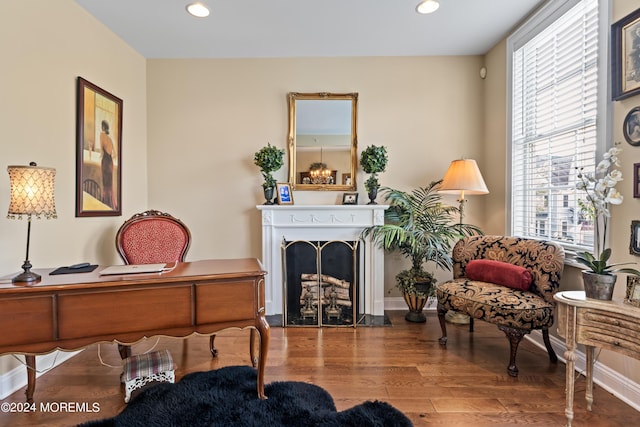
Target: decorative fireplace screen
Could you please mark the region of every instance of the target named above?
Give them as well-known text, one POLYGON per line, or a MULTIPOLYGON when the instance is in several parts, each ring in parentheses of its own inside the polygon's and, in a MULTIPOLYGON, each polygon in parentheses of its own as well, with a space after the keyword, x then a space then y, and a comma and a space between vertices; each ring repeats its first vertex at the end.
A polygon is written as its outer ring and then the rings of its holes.
POLYGON ((309 241, 303 240, 289 241, 283 240, 282 249, 284 288, 283 325, 288 326, 355 326, 363 315, 359 309, 359 282, 358 265, 359 249, 357 241, 351 242, 338 240, 332 241, 309 241))

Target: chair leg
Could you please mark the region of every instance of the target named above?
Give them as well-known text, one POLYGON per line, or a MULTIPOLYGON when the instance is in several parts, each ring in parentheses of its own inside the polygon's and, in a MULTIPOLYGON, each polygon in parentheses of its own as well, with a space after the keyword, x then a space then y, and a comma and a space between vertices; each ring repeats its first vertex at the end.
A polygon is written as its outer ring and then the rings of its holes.
POLYGON ((550 359, 551 362, 556 363, 558 359, 556 354, 550 343, 549 333, 548 329, 543 329, 542 331, 543 339, 544 343, 549 355, 550 359))
POLYGON ((443 306, 439 303, 437 306, 437 312, 440 325, 442 333, 442 335, 439 339, 439 343, 442 345, 446 345, 447 341, 446 321, 445 316, 448 310, 443 306))
POLYGON ((213 358, 217 357, 218 351, 215 347, 214 344, 214 342, 216 335, 214 334, 210 336, 210 351, 212 355, 213 358))
POLYGON ((530 333, 530 331, 506 326, 502 325, 498 325, 498 328, 504 332, 508 339, 510 343, 510 359, 508 368, 508 372, 510 376, 514 377, 518 377, 518 369, 516 365, 516 356, 519 344, 525 334, 530 333))
POLYGON ((131 346, 127 345, 118 344, 118 350, 122 359, 124 360, 125 359, 132 356, 132 353, 131 346))

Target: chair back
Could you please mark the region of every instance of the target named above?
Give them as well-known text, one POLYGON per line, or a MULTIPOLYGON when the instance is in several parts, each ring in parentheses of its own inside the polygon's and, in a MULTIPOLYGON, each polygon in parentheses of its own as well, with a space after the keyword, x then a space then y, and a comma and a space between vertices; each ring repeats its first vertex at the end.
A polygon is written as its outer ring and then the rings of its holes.
POLYGON ((466 237, 457 242, 453 249, 452 255, 453 261, 453 278, 465 277, 465 268, 469 261, 475 259, 487 259, 505 262, 527 268, 533 277, 530 291, 536 293, 550 303, 555 304, 553 296, 559 288, 564 265, 564 249, 558 244, 550 241, 504 236, 481 235, 477 236, 466 237))
POLYGON ((126 264, 166 263, 180 261, 184 261, 185 257, 190 245, 191 236, 188 228, 183 222, 167 213, 154 210, 150 210, 134 215, 121 226, 116 234, 116 247, 120 256, 126 264))

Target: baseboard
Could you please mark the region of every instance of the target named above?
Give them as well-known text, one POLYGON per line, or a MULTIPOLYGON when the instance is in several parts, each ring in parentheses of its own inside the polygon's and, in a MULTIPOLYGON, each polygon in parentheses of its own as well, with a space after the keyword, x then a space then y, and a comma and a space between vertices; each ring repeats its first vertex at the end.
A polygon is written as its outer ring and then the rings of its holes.
MULTIPOLYGON (((384 306, 385 310, 408 310, 407 305, 403 297, 384 297, 384 306)), ((436 310, 437 301, 435 297, 429 297, 425 306, 424 309, 426 311, 436 310)))
MULTIPOLYGON (((597 361, 594 365, 594 382, 612 394, 638 411, 640 411, 640 385, 630 380, 626 377, 618 372, 597 361)), ((564 341, 554 336, 550 336, 551 345, 561 361, 565 363, 564 353, 567 349, 564 341)), ((575 371, 584 374, 586 367, 586 354, 580 351, 576 351, 575 371)), ((530 334, 524 337, 546 352, 541 331, 534 331, 530 334)), ((575 399, 580 398, 579 393, 576 393, 575 399)), ((584 395, 580 396, 584 399, 584 395)))
MULTIPOLYGON (((4 399, 27 385, 27 374, 25 365, 20 365, 1 375, 0 376, 0 399, 4 399)), ((46 355, 36 356, 36 377, 38 377, 67 360, 73 357, 83 350, 69 352, 55 351, 46 355)), ((21 363, 24 363, 24 357, 18 356, 21 363)))

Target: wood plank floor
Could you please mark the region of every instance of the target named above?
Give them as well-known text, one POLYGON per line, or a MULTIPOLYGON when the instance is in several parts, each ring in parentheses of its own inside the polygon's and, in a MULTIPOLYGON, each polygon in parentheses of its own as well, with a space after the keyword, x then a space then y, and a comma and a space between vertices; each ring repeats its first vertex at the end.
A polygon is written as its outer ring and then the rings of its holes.
MULTIPOLYGON (((564 407, 565 364, 551 364, 546 353, 526 340, 521 344, 518 355, 519 378, 507 376, 508 346, 506 338, 495 326, 478 321, 472 338, 465 326, 449 325, 449 343, 445 349, 438 344, 439 328, 435 314, 430 313, 426 324, 406 323, 400 310, 388 314, 393 326, 348 328, 272 328, 265 382, 289 380, 309 382, 325 388, 333 397, 339 411, 367 400, 384 400, 402 411, 418 426, 514 426, 518 425, 561 426, 565 424, 564 407)), ((99 360, 98 345, 92 345, 80 354, 40 377, 36 383, 35 404, 71 402, 98 404, 98 412, 40 411, 29 413, 0 413, 0 426, 67 426, 115 415, 125 407, 119 381, 120 362, 115 344, 102 344, 99 349, 102 361, 115 367, 104 366, 99 360)), ((231 330, 220 333, 216 339, 219 357, 211 359, 207 337, 192 337, 187 340, 160 338, 156 348, 169 348, 178 366, 177 379, 189 372, 216 369, 224 366, 249 364, 248 331, 231 330)), ((577 381, 574 426, 627 426, 640 424, 640 413, 596 385, 592 412, 587 412, 584 398, 585 380, 581 376, 577 381)), ((143 352, 157 343, 155 337, 133 347, 136 352, 143 352)), ((24 402, 24 389, 6 398, 2 402, 24 402)))

